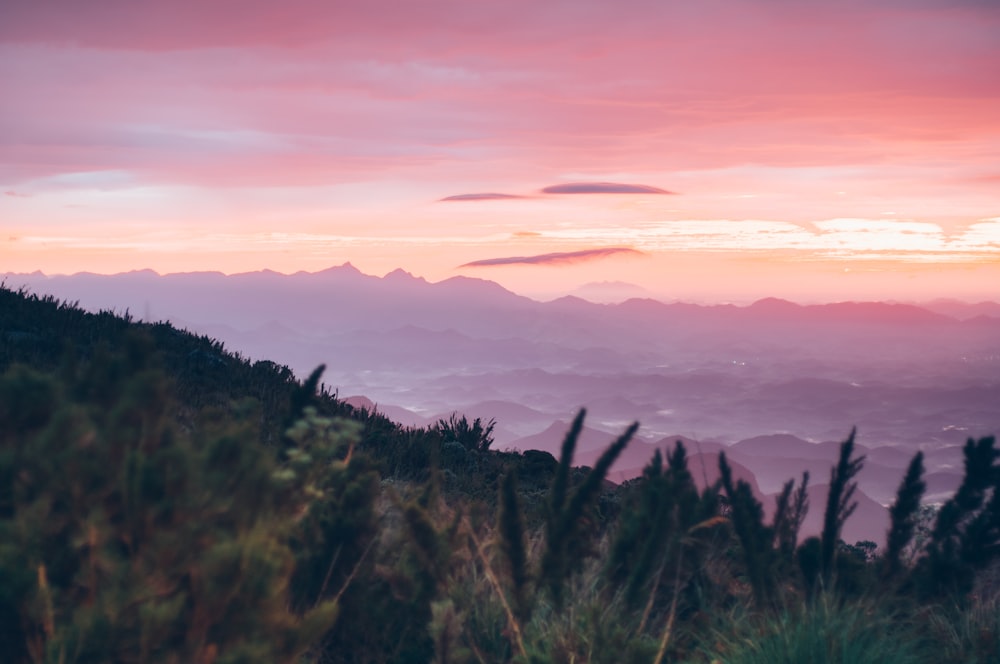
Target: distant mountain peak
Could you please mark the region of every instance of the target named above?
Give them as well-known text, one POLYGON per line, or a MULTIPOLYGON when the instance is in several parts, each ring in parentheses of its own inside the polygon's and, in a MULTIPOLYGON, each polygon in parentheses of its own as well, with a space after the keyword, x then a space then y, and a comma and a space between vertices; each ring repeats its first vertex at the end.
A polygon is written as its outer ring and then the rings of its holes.
POLYGON ((792 310, 801 308, 801 306, 793 302, 781 298, 773 297, 767 297, 754 302, 749 306, 754 309, 783 310, 792 310))
POLYGON ((398 268, 384 275, 383 280, 388 282, 403 283, 413 282, 416 283, 428 283, 423 277, 417 277, 411 273, 401 268, 398 268))
POLYGON ((436 283, 435 285, 455 288, 459 288, 465 290, 473 289, 490 290, 495 293, 517 297, 523 297, 511 291, 494 281, 473 277, 469 277, 462 275, 457 275, 436 283))
POLYGON ((654 298, 648 297, 634 297, 627 300, 622 304, 628 304, 643 305, 647 304, 652 305, 663 305, 663 302, 654 298))
POLYGON ((363 273, 349 261, 341 265, 337 266, 333 266, 317 272, 313 273, 315 275, 341 275, 364 276, 368 276, 363 273))
POLYGON ((656 299, 647 297, 633 297, 614 305, 625 311, 634 312, 662 312, 669 306, 656 299))
POLYGON ((572 306, 581 305, 586 306, 595 304, 594 302, 578 296, 570 294, 549 301, 549 304, 571 305, 572 306))

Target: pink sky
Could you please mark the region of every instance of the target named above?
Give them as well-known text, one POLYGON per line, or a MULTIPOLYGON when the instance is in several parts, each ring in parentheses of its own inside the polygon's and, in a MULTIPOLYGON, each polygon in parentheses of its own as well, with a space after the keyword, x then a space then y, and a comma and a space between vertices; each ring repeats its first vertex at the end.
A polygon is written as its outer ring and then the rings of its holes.
POLYGON ((348 261, 379 275, 399 267, 434 280, 460 274, 490 278, 520 292, 549 297, 593 281, 628 281, 666 298, 739 301, 772 294, 802 300, 942 297, 1000 300, 1000 5, 987 1, 889 0, 825 3, 778 0, 565 2, 481 1, 396 2, 113 0, 10 0, 0 5, 0 271, 246 270, 316 270, 348 261), (587 251, 584 260, 458 267, 475 261, 587 251))

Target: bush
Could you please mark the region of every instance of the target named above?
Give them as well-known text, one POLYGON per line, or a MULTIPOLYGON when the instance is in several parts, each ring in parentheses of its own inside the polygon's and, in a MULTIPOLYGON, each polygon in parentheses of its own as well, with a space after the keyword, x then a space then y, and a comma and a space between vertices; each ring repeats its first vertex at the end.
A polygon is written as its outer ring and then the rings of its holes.
POLYGON ((184 430, 174 422, 170 383, 156 366, 146 338, 132 337, 122 353, 103 352, 57 376, 15 366, 0 378, 0 511, 0 615, 4 620, 0 646, 6 661, 104 662, 109 661, 295 661, 332 626, 337 616, 337 602, 324 598, 293 614, 287 590, 296 562, 288 542, 310 507, 326 497, 327 474, 348 467, 342 457, 355 435, 335 428, 334 422, 312 420, 298 423, 296 439, 279 463, 275 450, 259 444, 255 404, 246 402, 201 413, 193 430, 184 430))

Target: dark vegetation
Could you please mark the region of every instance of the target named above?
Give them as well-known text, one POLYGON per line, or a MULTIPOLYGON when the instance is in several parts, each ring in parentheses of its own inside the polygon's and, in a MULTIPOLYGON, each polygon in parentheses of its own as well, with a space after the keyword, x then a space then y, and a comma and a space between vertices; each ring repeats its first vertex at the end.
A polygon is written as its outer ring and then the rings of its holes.
POLYGON ((1000 614, 993 572, 1000 549, 1000 467, 993 437, 967 441, 965 479, 954 497, 933 514, 923 505, 922 456, 917 454, 900 486, 885 547, 840 541, 863 459, 854 455, 852 431, 831 468, 829 504, 808 506, 808 475, 784 485, 770 523, 745 481, 735 480, 723 454, 718 484, 700 489, 690 474, 683 445, 652 459, 641 477, 617 487, 604 481, 607 470, 635 432, 627 428, 590 470, 572 464, 583 411, 568 430, 559 460, 544 452, 493 451, 490 423, 456 416, 424 429, 403 428, 375 412, 353 409, 321 384, 321 368, 300 384, 284 366, 248 361, 213 341, 161 324, 139 324, 109 312, 90 314, 69 305, 0 287, 0 653, 11 662, 1000 662, 1000 614), (823 534, 799 542, 799 528, 807 509, 825 509, 823 534))

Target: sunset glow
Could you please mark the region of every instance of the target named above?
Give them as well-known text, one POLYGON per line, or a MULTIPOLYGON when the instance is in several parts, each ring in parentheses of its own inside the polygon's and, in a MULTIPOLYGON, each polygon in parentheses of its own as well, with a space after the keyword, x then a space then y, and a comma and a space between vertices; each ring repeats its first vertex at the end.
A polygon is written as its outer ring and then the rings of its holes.
POLYGON ((1000 298, 1000 4, 936 0, 817 3, 741 0, 698 2, 383 2, 120 0, 41 2, 14 0, 0 5, 0 272, 240 271, 313 271, 348 262, 377 275, 400 267, 435 281, 459 274, 491 279, 521 293, 550 298, 595 281, 625 281, 663 298, 737 301, 772 295, 807 301, 849 299, 1000 298), (575 260, 544 260, 552 254, 574 254, 575 260))

